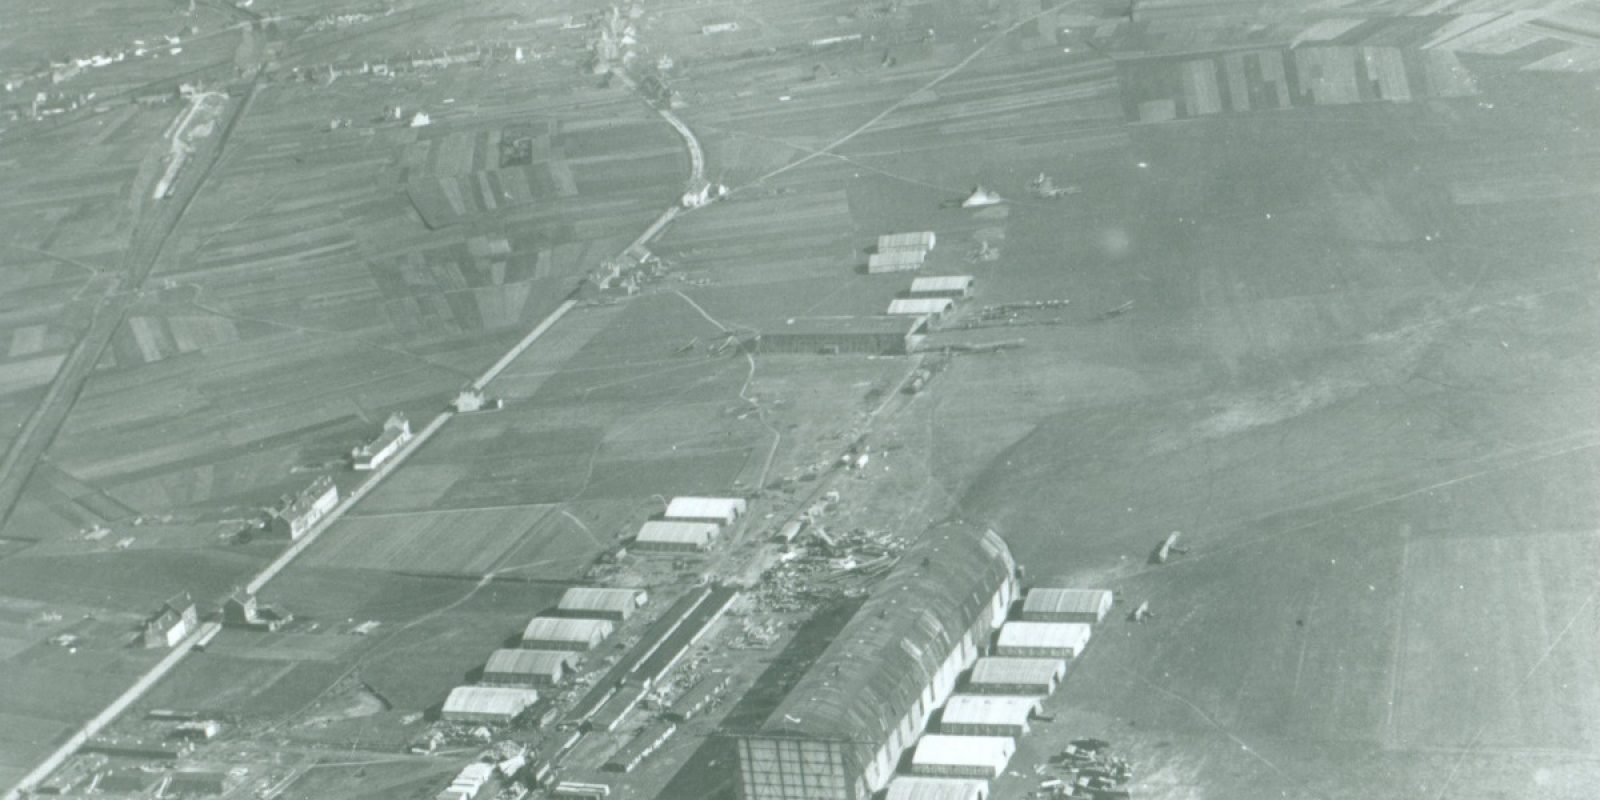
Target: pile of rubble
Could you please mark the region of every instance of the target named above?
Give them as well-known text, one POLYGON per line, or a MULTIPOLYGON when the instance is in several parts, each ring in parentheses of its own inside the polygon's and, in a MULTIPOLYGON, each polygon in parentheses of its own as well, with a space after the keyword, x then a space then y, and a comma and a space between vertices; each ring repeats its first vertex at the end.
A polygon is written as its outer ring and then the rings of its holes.
POLYGON ((1125 785, 1133 778, 1132 766, 1128 760, 1110 754, 1110 744, 1102 739, 1082 738, 1071 741, 1067 747, 1051 759, 1051 764, 1062 773, 1041 783, 1041 793, 1048 797, 1063 798, 1067 797, 1088 798, 1095 800, 1117 800, 1131 796, 1125 785))

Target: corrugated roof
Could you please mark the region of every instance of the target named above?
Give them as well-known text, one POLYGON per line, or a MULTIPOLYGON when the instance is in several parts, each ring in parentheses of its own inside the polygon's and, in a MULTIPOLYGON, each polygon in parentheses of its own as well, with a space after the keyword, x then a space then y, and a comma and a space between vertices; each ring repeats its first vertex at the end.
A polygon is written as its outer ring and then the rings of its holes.
POLYGON ((988 782, 981 779, 955 778, 938 778, 902 775, 894 778, 889 785, 886 800, 978 800, 987 796, 988 790, 988 782))
POLYGON ((641 528, 637 536, 637 541, 642 542, 706 545, 715 539, 720 528, 713 523, 678 521, 648 521, 641 528))
POLYGON ((716 519, 731 518, 743 513, 746 509, 746 501, 741 498, 699 497, 675 497, 669 502, 664 515, 665 519, 716 519))
POLYGON ((954 304, 950 298, 896 298, 890 302, 887 313, 891 315, 921 315, 942 313, 949 310, 954 304))
POLYGON ((485 673, 504 674, 539 675, 549 676, 557 674, 563 669, 571 669, 573 657, 570 653, 563 651, 546 651, 523 649, 501 649, 493 652, 490 656, 485 667, 485 673))
POLYGON ((630 611, 642 604, 640 599, 645 593, 642 589, 631 588, 583 587, 574 587, 566 590, 558 604, 559 610, 576 612, 583 611, 614 611, 623 612, 630 611))
POLYGON ((947 702, 941 718, 941 724, 990 725, 1012 725, 1025 724, 1031 715, 1040 709, 1040 701, 1034 697, 1005 695, 965 695, 959 694, 951 697, 947 702))
POLYGON ((919 323, 915 320, 907 320, 901 316, 869 316, 804 317, 788 319, 783 325, 775 325, 762 332, 764 336, 799 335, 832 335, 865 334, 908 335, 913 333, 919 323))
POLYGON ((865 765, 908 711, 962 637, 1011 576, 1016 566, 1003 540, 991 532, 976 534, 967 529, 953 526, 931 531, 904 553, 900 560, 754 735, 795 736, 848 741, 855 745, 857 767, 865 765))
POLYGON ((913 294, 932 292, 965 291, 973 282, 973 277, 966 275, 952 275, 948 276, 930 276, 914 278, 909 290, 913 294))
POLYGON ((1005 624, 1001 629, 998 641, 999 647, 1034 647, 1071 648, 1074 653, 1080 652, 1090 639, 1091 627, 1088 623, 1062 622, 1037 622, 1013 621, 1005 624))
POLYGON ((936 245, 936 233, 929 231, 920 232, 913 232, 881 235, 878 239, 878 248, 880 252, 892 249, 908 247, 930 249, 936 245))
POLYGON ((921 265, 925 259, 926 251, 921 249, 892 249, 869 255, 868 262, 869 269, 881 266, 914 266, 921 265))
POLYGON ((452 689, 443 706, 442 713, 446 715, 457 714, 490 714, 500 716, 514 716, 538 700, 537 690, 521 688, 463 686, 452 689))
POLYGON ((1046 684, 1053 678, 1058 680, 1065 675, 1065 662, 1059 659, 1015 657, 982 657, 975 663, 970 680, 971 684, 1013 685, 1046 684))
POLYGON ((1107 590, 1089 589, 1036 588, 1029 591, 1024 599, 1023 612, 1098 614, 1103 604, 1109 605, 1111 592, 1107 590))
POLYGON ((597 619, 542 617, 534 617, 526 626, 523 636, 524 640, 563 641, 586 644, 594 639, 608 637, 614 628, 610 621, 597 619))
POLYGON ((996 774, 1002 772, 1015 750, 1014 738, 999 736, 972 736, 929 734, 923 736, 917 744, 912 760, 913 766, 982 766, 992 768, 996 774))

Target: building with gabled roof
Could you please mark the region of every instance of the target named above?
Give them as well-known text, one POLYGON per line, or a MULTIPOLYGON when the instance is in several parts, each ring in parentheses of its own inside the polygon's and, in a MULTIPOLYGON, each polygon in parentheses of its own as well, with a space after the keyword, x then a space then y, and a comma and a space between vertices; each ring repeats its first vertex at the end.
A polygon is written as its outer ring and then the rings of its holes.
POLYGON ((610 621, 599 619, 565 618, 540 616, 532 619, 525 628, 521 642, 522 648, 531 649, 582 652, 594 649, 613 632, 614 626, 610 621))
POLYGON ((742 498, 685 496, 672 498, 669 502, 663 516, 667 520, 711 522, 723 525, 730 525, 747 510, 747 501, 742 498))
POLYGON ((982 694, 957 694, 950 698, 941 712, 939 730, 941 734, 1016 737, 1024 735, 1030 731, 1030 719, 1042 713, 1040 698, 1033 696, 982 694))
POLYGON ((927 276, 914 278, 907 292, 910 297, 929 297, 959 299, 971 297, 975 279, 969 275, 945 275, 943 276, 927 276))
POLYGON ((764 354, 777 353, 903 355, 913 352, 923 341, 928 329, 927 319, 885 316, 799 317, 764 329, 746 346, 764 354))
POLYGON ((1064 623, 1013 621, 1005 624, 1000 630, 995 651, 1001 656, 1076 658, 1088 644, 1091 634, 1091 626, 1084 623, 1064 623))
POLYGON ((999 778, 1015 751, 1015 740, 1005 736, 957 736, 929 733, 918 742, 911 763, 911 773, 917 775, 980 778, 988 779, 999 778))
POLYGON ((867 264, 867 270, 868 274, 874 274, 920 270, 925 261, 927 251, 920 249, 896 249, 869 254, 867 264))
POLYGON ((496 650, 489 656, 480 682, 487 686, 532 686, 536 687, 553 686, 561 684, 574 667, 575 655, 569 651, 512 648, 496 650))
POLYGON ((294 540, 298 539, 313 527, 337 505, 339 497, 338 488, 329 476, 324 475, 316 479, 304 489, 294 495, 283 498, 278 506, 270 512, 268 529, 276 535, 294 540))
POLYGON ((170 598, 152 615, 146 619, 142 626, 141 641, 144 647, 150 648, 175 646, 195 630, 198 624, 198 611, 189 593, 183 592, 170 598))
POLYGON ((383 430, 376 438, 353 449, 351 454, 353 469, 360 471, 368 471, 376 469, 397 453, 413 437, 408 419, 398 412, 390 415, 386 421, 383 430))
POLYGON ((891 780, 885 800, 986 800, 989 796, 989 786, 987 780, 968 778, 946 778, 900 775, 891 780))
POLYGON ((933 530, 906 551, 866 601, 763 723, 737 735, 742 799, 747 800, 862 800, 887 787, 904 752, 918 740, 934 711, 952 694, 958 678, 973 662, 1004 620, 1016 593, 1015 563, 1002 539, 991 531, 979 534, 954 526, 933 530))
POLYGON ((1066 622, 1097 623, 1103 621, 1113 605, 1112 591, 1097 589, 1045 588, 1032 588, 1025 596, 1021 613, 1021 620, 1036 622, 1066 622))
POLYGON ((507 723, 514 719, 539 699, 538 691, 529 688, 471 686, 459 686, 450 692, 441 709, 441 718, 451 722, 507 723))
POLYGON ((635 539, 633 547, 641 551, 666 551, 691 552, 708 550, 716 542, 721 528, 715 523, 663 520, 654 520, 644 523, 635 539))
POLYGON ((966 691, 980 693, 1031 695, 1052 695, 1066 675, 1068 663, 1058 658, 1041 658, 992 656, 978 659, 973 668, 967 682, 966 691))
POLYGON ((573 587, 566 590, 558 603, 555 613, 560 616, 577 617, 592 617, 619 622, 626 620, 638 609, 648 602, 647 590, 634 588, 588 587, 573 587))

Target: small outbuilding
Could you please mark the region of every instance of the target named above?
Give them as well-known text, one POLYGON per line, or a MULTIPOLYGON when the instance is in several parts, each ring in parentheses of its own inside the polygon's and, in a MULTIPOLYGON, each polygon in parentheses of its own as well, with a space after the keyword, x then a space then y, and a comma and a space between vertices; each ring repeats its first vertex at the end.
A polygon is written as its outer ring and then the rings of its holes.
POLYGON ((974 665, 965 690, 974 693, 1030 695, 1048 696, 1054 692, 1065 677, 1067 669, 1066 661, 1054 658, 998 657, 993 656, 979 658, 974 665))
POLYGON ((914 775, 992 779, 1001 776, 1015 751, 1015 742, 1011 737, 991 736, 959 736, 939 734, 929 734, 923 736, 917 744, 911 762, 911 771, 914 775))
POLYGON ((941 778, 918 776, 899 775, 890 780, 885 800, 986 800, 989 796, 989 785, 986 780, 967 778, 941 778))
POLYGON ((562 683, 573 668, 573 654, 567 651, 522 649, 500 649, 491 654, 484 669, 481 683, 487 686, 536 687, 554 686, 562 683))
POLYGON ((1112 591, 1096 589, 1035 588, 1028 591, 1024 600, 1021 616, 1022 621, 1097 623, 1103 621, 1113 605, 1112 591))
POLYGON ((969 275, 949 275, 920 277, 914 279, 907 293, 909 297, 922 298, 936 298, 963 299, 971 296, 975 279, 969 275))
POLYGON ((892 300, 886 313, 895 316, 922 316, 937 320, 955 307, 952 299, 941 297, 931 298, 897 298, 892 300))
POLYGON ((451 722, 504 724, 513 720, 538 700, 539 695, 536 690, 529 688, 475 686, 461 686, 452 690, 443 704, 441 718, 451 722))
POLYGON ((646 522, 641 528, 633 544, 634 549, 642 551, 691 552, 709 550, 718 537, 720 529, 715 523, 664 520, 646 522))
POLYGON ((955 735, 1000 736, 1018 737, 1027 734, 1030 729, 1029 719, 1042 713, 1038 697, 1026 696, 981 694, 959 694, 951 696, 943 710, 939 727, 939 733, 955 735))
POLYGON ((747 502, 742 498, 708 497, 675 497, 668 504, 663 518, 667 520, 702 522, 709 522, 721 525, 730 525, 747 510, 747 502))
POLYGON ((1090 638, 1091 626, 1084 623, 1063 623, 1015 621, 1004 624, 998 635, 996 653, 1003 656, 1074 658, 1083 652, 1090 638))
POLYGON ((532 619, 525 628, 521 644, 524 649, 582 652, 594 649, 614 631, 614 624, 606 620, 551 617, 540 616, 532 619))
POLYGON ((566 617, 591 617, 611 620, 619 623, 629 618, 633 612, 648 603, 648 594, 644 589, 597 587, 573 587, 565 591, 557 606, 557 614, 566 617))

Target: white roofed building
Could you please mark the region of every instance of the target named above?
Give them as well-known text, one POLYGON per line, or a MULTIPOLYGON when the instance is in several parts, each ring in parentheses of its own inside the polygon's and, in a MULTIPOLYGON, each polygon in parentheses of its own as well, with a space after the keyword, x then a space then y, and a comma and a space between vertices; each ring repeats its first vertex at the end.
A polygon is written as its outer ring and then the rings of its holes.
POLYGON ((388 418, 381 434, 375 439, 353 449, 351 455, 353 468, 359 471, 368 471, 376 469, 398 452, 413 437, 409 422, 403 414, 395 413, 388 418))
POLYGON ((939 730, 942 734, 1016 737, 1024 735, 1030 731, 1029 719, 1042 713, 1038 697, 988 694, 959 694, 951 697, 943 710, 939 730))
POLYGON ((880 235, 877 242, 877 249, 880 253, 898 249, 919 249, 924 251, 933 249, 936 244, 936 234, 930 231, 880 235))
POLYGON ((974 286, 974 277, 967 275, 948 275, 946 276, 930 276, 914 278, 908 292, 911 297, 940 297, 958 299, 970 297, 974 286))
POLYGON ((967 778, 944 778, 898 775, 889 784, 885 800, 986 800, 989 796, 989 786, 987 780, 967 778))
POLYGON ((919 249, 896 249, 887 251, 882 251, 868 255, 867 271, 872 274, 919 270, 925 261, 926 251, 919 249))
POLYGON ((668 503, 664 516, 665 520, 711 522, 723 525, 731 524, 747 510, 747 501, 741 498, 703 497, 675 497, 668 503))
POLYGON ((1035 588, 1028 591, 1025 597, 1021 614, 1022 621, 1098 623, 1103 620, 1112 607, 1113 596, 1111 591, 1095 589, 1035 588))
POLYGON ((1049 695, 1054 692, 1065 677, 1067 668, 1065 661, 1055 658, 1003 657, 992 656, 978 659, 968 679, 965 691, 976 693, 1049 695))
POLYGON ((926 316, 933 320, 937 320, 954 307, 954 301, 944 297, 928 298, 897 298, 891 301, 887 311, 888 315, 903 315, 926 316))
POLYGON ((537 690, 526 688, 471 686, 463 686, 452 689, 441 710, 441 718, 448 721, 504 724, 511 721, 536 702, 539 696, 537 690))
POLYGON ((480 682, 487 686, 554 686, 563 682, 572 669, 574 656, 570 651, 520 649, 500 649, 491 654, 486 665, 480 682))
POLYGON ((556 614, 566 617, 592 617, 621 622, 629 618, 633 612, 648 603, 648 594, 644 589, 596 587, 573 587, 565 591, 557 606, 556 614))
POLYGON ((1080 654, 1088 643, 1091 633, 1090 625, 1083 623, 1061 623, 1015 621, 1004 624, 999 633, 995 653, 1004 656, 1074 658, 1080 654))
POLYGON ((959 736, 939 734, 931 734, 921 737, 913 754, 910 771, 915 775, 994 779, 1001 776, 1015 751, 1015 742, 1011 737, 993 736, 959 736))
POLYGON ((526 649, 583 652, 595 648, 614 631, 614 627, 610 620, 542 617, 534 617, 525 628, 521 643, 522 648, 526 649))
POLYGON ((641 551, 693 552, 709 550, 718 537, 720 528, 714 523, 666 520, 646 522, 641 528, 632 547, 641 551))

